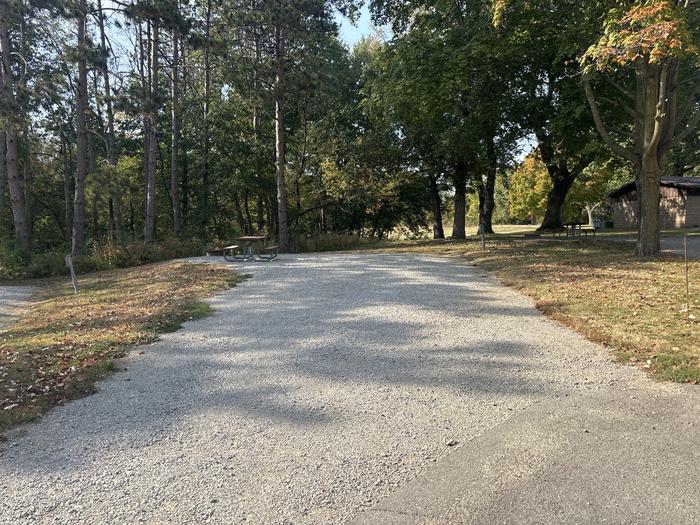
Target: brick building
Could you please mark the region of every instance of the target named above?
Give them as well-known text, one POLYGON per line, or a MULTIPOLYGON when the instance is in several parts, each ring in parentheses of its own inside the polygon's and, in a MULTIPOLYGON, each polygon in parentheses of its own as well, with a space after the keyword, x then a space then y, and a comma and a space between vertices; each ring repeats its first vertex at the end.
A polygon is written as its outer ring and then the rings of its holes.
MULTIPOLYGON (((663 177, 660 182, 660 216, 662 229, 687 228, 700 227, 700 177, 663 177)), ((637 219, 638 210, 636 186, 634 180, 610 194, 614 204, 614 227, 621 229, 633 229, 638 226, 637 219)))

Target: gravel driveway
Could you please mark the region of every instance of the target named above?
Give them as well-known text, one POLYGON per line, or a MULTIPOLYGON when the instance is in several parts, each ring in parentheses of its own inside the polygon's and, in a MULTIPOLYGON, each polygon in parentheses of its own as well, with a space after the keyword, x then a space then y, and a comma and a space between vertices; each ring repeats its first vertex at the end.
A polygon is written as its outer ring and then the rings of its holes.
POLYGON ((30 303, 32 295, 36 292, 36 288, 28 286, 16 286, 0 285, 0 333, 14 320, 18 313, 30 303))
POLYGON ((416 255, 319 254, 283 257, 269 264, 233 265, 255 277, 213 299, 214 316, 191 323, 122 361, 126 370, 101 383, 98 393, 55 410, 21 436, 0 444, 0 524, 37 523, 340 523, 381 499, 463 444, 534 404, 576 394, 678 387, 654 385, 635 369, 613 365, 603 349, 543 317, 525 298, 460 260, 416 255))

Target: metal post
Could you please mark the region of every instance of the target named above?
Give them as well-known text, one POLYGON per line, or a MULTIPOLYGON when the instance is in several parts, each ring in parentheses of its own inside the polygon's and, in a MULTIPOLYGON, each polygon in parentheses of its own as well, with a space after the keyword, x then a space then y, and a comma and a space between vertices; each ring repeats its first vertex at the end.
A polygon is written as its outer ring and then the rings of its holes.
POLYGON ((79 291, 77 282, 77 278, 75 272, 71 255, 65 255, 65 265, 69 268, 71 276, 73 286, 75 295, 79 293, 79 291))
POLYGON ((684 235, 684 247, 685 269, 685 276, 686 298, 686 313, 689 320, 690 318, 690 310, 689 287, 689 274, 688 251, 688 235, 684 235))

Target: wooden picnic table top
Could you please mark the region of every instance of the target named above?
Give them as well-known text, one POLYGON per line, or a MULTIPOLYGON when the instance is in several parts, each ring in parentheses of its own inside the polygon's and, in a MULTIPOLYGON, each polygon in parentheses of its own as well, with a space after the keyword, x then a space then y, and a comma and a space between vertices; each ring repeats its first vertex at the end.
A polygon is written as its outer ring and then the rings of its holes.
POLYGON ((236 238, 236 240, 245 241, 259 241, 264 240, 267 238, 264 236, 243 236, 236 238))

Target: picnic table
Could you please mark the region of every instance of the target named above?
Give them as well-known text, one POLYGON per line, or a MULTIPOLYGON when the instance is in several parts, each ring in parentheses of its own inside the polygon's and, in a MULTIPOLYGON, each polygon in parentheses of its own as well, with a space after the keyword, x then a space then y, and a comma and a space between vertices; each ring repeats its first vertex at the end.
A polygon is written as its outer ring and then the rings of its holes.
POLYGON ((223 256, 228 261, 242 261, 257 260, 270 261, 278 256, 278 247, 275 245, 265 245, 266 236, 248 235, 235 238, 242 244, 223 247, 223 256), (260 252, 266 252, 263 254, 260 252))
POLYGON ((565 229, 565 233, 567 237, 579 237, 583 235, 588 236, 588 233, 592 233, 595 237, 596 230, 595 226, 591 226, 586 222, 568 222, 563 225, 565 229))
POLYGON ((581 229, 584 223, 580 222, 568 222, 563 225, 565 229, 566 235, 568 237, 573 237, 581 235, 581 229))

